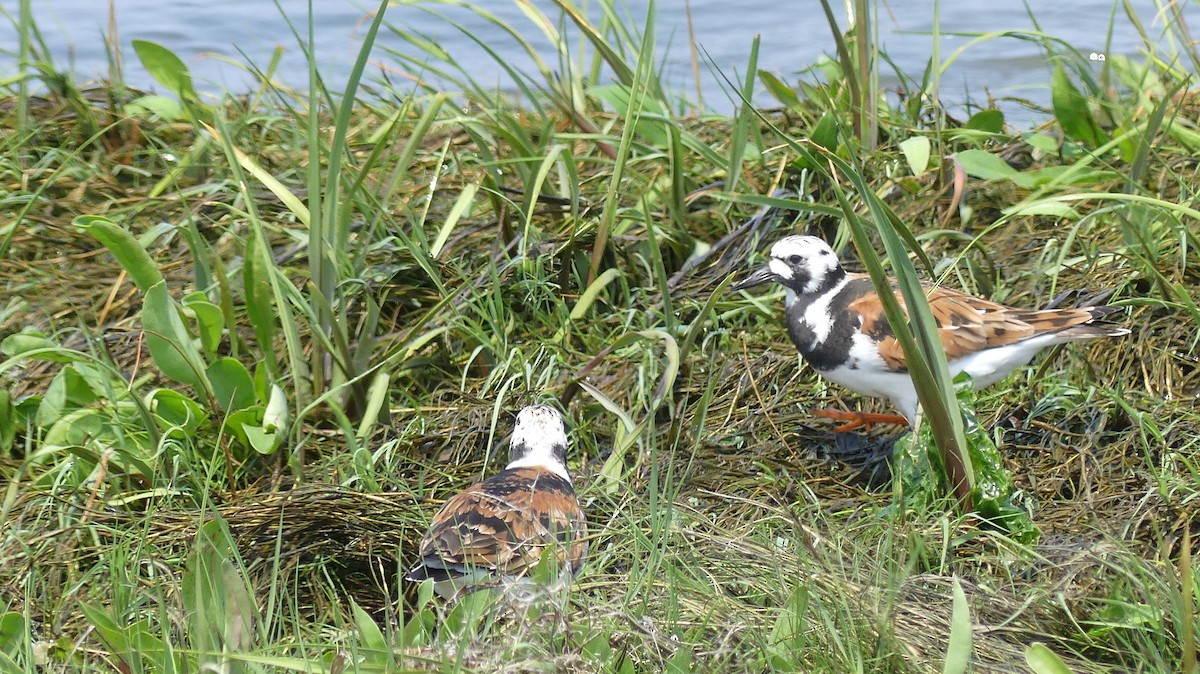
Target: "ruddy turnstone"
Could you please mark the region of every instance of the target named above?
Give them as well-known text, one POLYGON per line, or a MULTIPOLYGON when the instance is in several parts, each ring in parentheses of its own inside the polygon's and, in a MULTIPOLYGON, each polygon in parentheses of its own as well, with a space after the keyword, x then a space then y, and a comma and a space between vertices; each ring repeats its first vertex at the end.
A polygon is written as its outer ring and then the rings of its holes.
POLYGON ((527 406, 518 413, 510 447, 510 461, 504 471, 472 486, 447 501, 434 518, 420 545, 421 561, 405 577, 416 583, 432 577, 436 594, 447 599, 482 588, 523 580, 540 562, 547 546, 566 572, 575 574, 583 563, 588 549, 586 520, 565 465, 567 438, 560 413, 550 406, 527 406))
MULTIPOLYGON (((851 421, 836 430, 843 431, 870 423, 893 422, 916 425, 919 398, 906 367, 904 353, 885 316, 882 304, 868 275, 845 272, 832 248, 823 240, 810 236, 786 236, 771 247, 768 263, 732 287, 736 291, 773 281, 785 287, 787 327, 791 338, 805 360, 825 378, 866 396, 889 398, 904 417, 823 411, 826 416, 851 421)), ((1018 367, 1027 364, 1039 350, 1055 344, 1128 334, 1128 329, 1094 322, 1120 309, 1106 306, 1043 310, 1012 308, 946 288, 926 286, 926 294, 946 355, 951 376, 968 371, 977 389, 997 382, 1018 367)))

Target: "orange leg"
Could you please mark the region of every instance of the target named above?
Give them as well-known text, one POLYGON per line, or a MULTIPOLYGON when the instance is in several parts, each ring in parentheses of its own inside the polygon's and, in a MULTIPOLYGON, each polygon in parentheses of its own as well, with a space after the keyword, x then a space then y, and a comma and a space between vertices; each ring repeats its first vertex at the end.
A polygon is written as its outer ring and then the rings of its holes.
POLYGON ((908 420, 901 415, 858 412, 830 409, 818 409, 811 412, 816 416, 847 422, 835 428, 835 432, 840 433, 859 428, 868 429, 877 424, 888 424, 908 426, 908 420))

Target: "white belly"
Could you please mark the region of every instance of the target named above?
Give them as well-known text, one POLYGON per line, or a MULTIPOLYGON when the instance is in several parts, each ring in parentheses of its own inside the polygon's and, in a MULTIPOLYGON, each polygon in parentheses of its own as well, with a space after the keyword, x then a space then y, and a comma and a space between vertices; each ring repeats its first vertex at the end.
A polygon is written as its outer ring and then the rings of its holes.
MULTIPOLYGON (((909 374, 889 371, 872 342, 865 335, 856 335, 846 364, 821 373, 826 379, 865 396, 889 399, 902 415, 914 422, 919 401, 909 374)), ((1029 363, 1038 351, 1052 344, 1065 341, 1055 335, 1045 335, 1007 346, 989 349, 950 361, 947 365, 952 378, 965 371, 972 377, 974 387, 978 389, 996 383, 1017 368, 1029 363)))

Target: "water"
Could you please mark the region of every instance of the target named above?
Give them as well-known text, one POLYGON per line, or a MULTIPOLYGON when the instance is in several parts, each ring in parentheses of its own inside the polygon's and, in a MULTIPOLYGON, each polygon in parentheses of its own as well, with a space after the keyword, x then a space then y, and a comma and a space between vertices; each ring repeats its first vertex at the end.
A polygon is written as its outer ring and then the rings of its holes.
MULTIPOLYGON (((690 0, 695 40, 702 48, 699 92, 692 70, 685 1, 658 1, 657 30, 658 58, 676 95, 722 114, 734 109, 737 99, 724 81, 743 78, 754 35, 761 35, 759 66, 793 83, 799 71, 835 49, 817 0, 690 0)), ((142 89, 157 88, 128 45, 133 38, 155 41, 176 52, 188 65, 200 92, 249 91, 255 80, 236 63, 266 67, 277 45, 285 49, 277 76, 286 83, 302 88, 307 84, 307 63, 277 6, 269 0, 116 0, 116 20, 127 82, 142 89)), ((989 97, 1020 97, 1047 104, 1049 69, 1043 50, 1035 43, 1008 37, 975 44, 957 58, 942 80, 943 99, 952 104, 985 104, 989 97)), ((502 53, 508 62, 527 72, 534 72, 532 64, 514 42, 472 11, 428 2, 421 6, 393 6, 384 15, 391 26, 425 36, 443 47, 484 86, 511 89, 501 67, 449 22, 422 10, 422 6, 443 13, 502 53)), ((109 3, 102 0, 34 0, 34 16, 57 67, 72 70, 81 80, 94 79, 109 71, 104 39, 109 3)), ((1107 52, 1137 57, 1141 40, 1121 10, 1113 15, 1112 0, 1076 0, 1070 3, 1039 3, 1034 16, 1043 31, 1087 54, 1107 52), (1106 47, 1112 17, 1112 42, 1106 47)), ((340 89, 350 71, 369 18, 367 5, 327 0, 315 0, 317 60, 329 86, 340 89)), ((919 77, 931 55, 932 4, 926 0, 893 0, 880 10, 879 36, 890 58, 909 76, 919 77)), ((941 3, 942 33, 981 33, 998 30, 1033 30, 1034 24, 1019 1, 961 0, 941 3)), ((401 86, 416 73, 428 77, 417 65, 406 66, 377 46, 368 77, 382 73, 401 86)), ((542 38, 539 29, 509 0, 494 0, 482 4, 528 38, 542 38)), ((16 31, 11 22, 0 27, 0 80, 16 73, 16 31)), ((1131 1, 1151 36, 1163 30, 1152 0, 1131 1)), ((302 32, 306 30, 307 0, 279 0, 279 5, 302 32)), ((646 0, 626 0, 627 25, 644 25, 646 0)), ((419 55, 414 48, 385 27, 380 45, 419 55)), ((944 60, 971 38, 943 34, 941 53, 944 60)), ((1037 116, 1007 104, 1010 121, 1032 123, 1037 116)), ((532 40, 548 64, 558 64, 545 39, 532 40)), ((534 0, 556 26, 560 16, 549 0, 534 0)), ((0 7, 15 21, 19 0, 0 0, 0 7)), ((1184 11, 1194 26, 1200 19, 1200 8, 1193 2, 1184 11)), ((760 87, 754 102, 769 106, 775 101, 760 87)))

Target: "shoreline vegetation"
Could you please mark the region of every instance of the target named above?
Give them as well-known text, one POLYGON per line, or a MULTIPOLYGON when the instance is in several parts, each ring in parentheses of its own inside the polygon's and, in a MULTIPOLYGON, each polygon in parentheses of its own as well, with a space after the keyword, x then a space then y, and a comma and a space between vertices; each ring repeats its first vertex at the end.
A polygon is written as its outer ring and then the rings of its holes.
MULTIPOLYGON (((379 5, 349 82, 325 82, 312 64, 308 94, 276 87, 266 67, 254 92, 204 101, 169 45, 111 40, 114 68, 104 82, 83 86, 49 59, 22 0, 17 76, 0 87, 0 671, 639 672, 1196 672, 1195 512, 1200 499, 1200 179, 1200 101, 1194 80, 1200 56, 1173 3, 1161 35, 1127 13, 1144 37, 1144 55, 1096 63, 1050 36, 1026 32, 979 37, 1037 41, 1053 65, 1051 122, 1013 130, 994 106, 955 118, 938 105, 940 52, 924 75, 901 74, 904 95, 878 90, 878 70, 888 63, 870 39, 870 2, 856 2, 849 25, 830 5, 831 55, 795 81, 756 69, 757 47, 728 90, 745 101, 764 87, 779 104, 723 117, 685 113, 654 73, 654 10, 631 25, 605 0, 598 20, 564 0, 555 15, 529 15, 557 48, 505 93, 482 87, 455 63, 452 49, 406 36, 421 58, 372 48, 378 31, 403 32, 379 5), (449 606, 403 580, 431 516, 450 495, 502 467, 515 411, 536 402, 562 409, 571 441, 568 464, 589 522, 591 556, 570 588, 559 582, 525 607, 481 591, 449 606), (927 417, 919 433, 838 433, 813 408, 882 410, 884 406, 824 382, 798 360, 782 324, 779 292, 735 293, 727 288, 759 263, 768 244, 789 232, 822 236, 852 269, 896 277, 917 317, 903 340, 927 417), (1113 304, 1132 336, 1050 350, 1000 383, 977 393, 956 389, 920 317, 922 278, 1016 307, 1113 304), (136 57, 162 87, 154 94, 126 88, 119 65, 136 57), (389 78, 363 78, 369 64, 387 61, 389 78)), ((312 44, 312 26, 295 23, 298 44, 312 44)), ((521 44, 525 26, 503 26, 521 44)))

